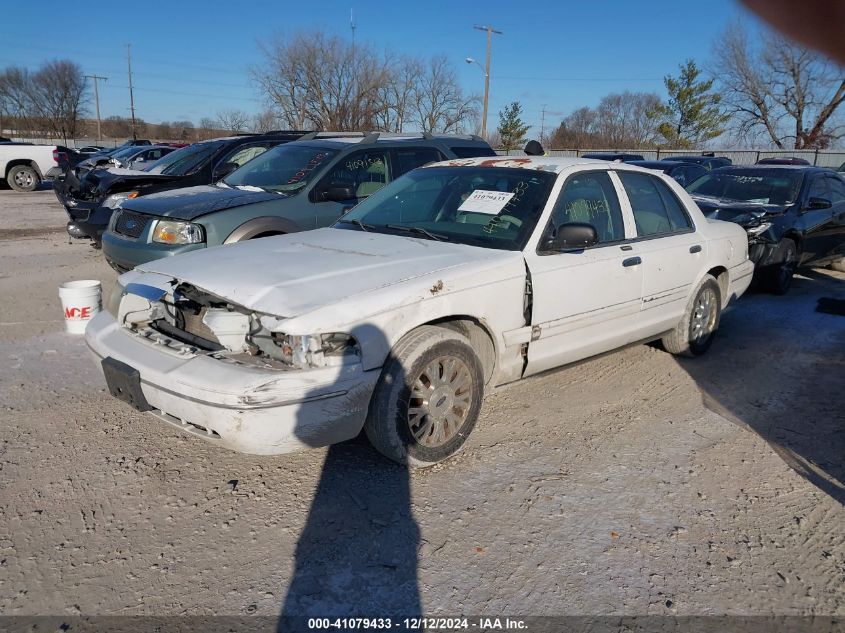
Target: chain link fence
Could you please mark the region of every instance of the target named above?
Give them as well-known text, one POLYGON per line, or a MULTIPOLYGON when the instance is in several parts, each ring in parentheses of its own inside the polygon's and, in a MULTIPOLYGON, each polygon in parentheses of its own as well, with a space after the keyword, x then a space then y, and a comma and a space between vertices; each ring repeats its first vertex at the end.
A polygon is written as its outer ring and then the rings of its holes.
MULTIPOLYGON (((730 158, 734 164, 743 165, 749 165, 757 163, 760 159, 767 158, 793 157, 803 159, 812 165, 836 169, 845 164, 845 150, 764 150, 725 150, 713 151, 716 156, 730 158)), ((546 151, 547 156, 578 157, 589 152, 632 153, 642 155, 644 160, 658 160, 672 156, 702 156, 702 150, 633 149, 552 149, 546 151)), ((509 155, 520 156, 524 155, 523 149, 513 150, 507 150, 497 149, 497 153, 501 155, 509 155)))

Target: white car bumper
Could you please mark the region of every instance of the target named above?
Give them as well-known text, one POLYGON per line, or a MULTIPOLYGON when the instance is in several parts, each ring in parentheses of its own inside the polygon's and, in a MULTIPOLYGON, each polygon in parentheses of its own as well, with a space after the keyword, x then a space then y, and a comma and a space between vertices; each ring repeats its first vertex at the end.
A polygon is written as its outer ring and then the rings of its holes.
POLYGON ((155 417, 227 448, 251 454, 279 454, 336 443, 357 436, 364 424, 371 395, 381 370, 363 371, 360 363, 306 370, 279 370, 247 365, 203 355, 188 354, 146 340, 119 326, 110 314, 101 311, 86 328, 86 342, 98 360, 110 357, 137 370, 140 375, 140 388, 155 417))

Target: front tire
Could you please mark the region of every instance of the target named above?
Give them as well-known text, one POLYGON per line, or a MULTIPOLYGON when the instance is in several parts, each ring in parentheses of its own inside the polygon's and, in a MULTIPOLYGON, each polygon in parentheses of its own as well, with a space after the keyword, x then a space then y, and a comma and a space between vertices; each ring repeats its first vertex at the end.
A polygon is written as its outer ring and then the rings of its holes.
POLYGON ((798 261, 797 248, 796 243, 791 239, 785 238, 779 241, 776 253, 776 264, 767 270, 763 280, 765 289, 773 294, 780 295, 784 295, 788 291, 791 284, 798 261))
POLYGON ((423 326, 411 332, 399 341, 386 362, 374 393, 364 431, 375 449, 392 460, 416 467, 429 466, 449 458, 460 450, 476 423, 483 398, 484 379, 481 362, 467 339, 457 332, 436 326, 423 326))
POLYGON ((715 278, 708 274, 703 279, 688 305, 680 322, 673 331, 661 339, 664 349, 671 354, 692 357, 702 355, 709 349, 717 330, 721 314, 721 291, 715 278))
POLYGON ((27 192, 34 191, 40 183, 40 177, 34 168, 28 165, 16 165, 9 170, 7 178, 7 182, 12 189, 21 192, 27 192))

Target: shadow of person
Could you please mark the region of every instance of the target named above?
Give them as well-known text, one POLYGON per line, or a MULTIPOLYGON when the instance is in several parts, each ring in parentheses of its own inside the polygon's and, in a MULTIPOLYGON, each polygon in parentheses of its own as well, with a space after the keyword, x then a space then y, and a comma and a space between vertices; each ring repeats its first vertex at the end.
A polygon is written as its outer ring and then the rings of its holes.
MULTIPOLYGON (((358 438, 330 446, 308 516, 295 550, 295 566, 282 607, 277 632, 307 630, 307 617, 418 617, 421 613, 417 574, 419 530, 412 513, 409 468, 393 462, 375 452, 361 434, 358 438)), ((369 345, 388 349, 383 333, 371 326, 364 326, 350 332, 358 340, 367 340, 369 345)), ((310 443, 315 421, 302 413, 294 432, 300 440, 310 443)), ((365 413, 369 400, 368 395, 361 404, 365 413)))
POLYGON ((842 317, 815 312, 819 296, 845 298, 845 282, 821 271, 804 271, 794 279, 790 292, 783 297, 754 292, 742 298, 737 306, 723 315, 717 339, 705 357, 679 360, 679 364, 693 379, 701 391, 704 405, 725 418, 758 434, 791 468, 834 499, 845 505, 845 392, 842 387, 845 374, 845 321, 842 317))

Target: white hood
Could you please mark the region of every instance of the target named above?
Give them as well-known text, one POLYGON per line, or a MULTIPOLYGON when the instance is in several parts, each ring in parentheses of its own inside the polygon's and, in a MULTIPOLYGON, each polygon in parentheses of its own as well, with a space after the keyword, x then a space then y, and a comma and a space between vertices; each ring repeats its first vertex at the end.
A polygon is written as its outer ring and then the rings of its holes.
POLYGON ((257 240, 207 249, 147 263, 136 269, 140 272, 152 272, 192 284, 198 288, 252 310, 283 317, 294 317, 347 298, 385 288, 407 280, 470 264, 486 266, 522 256, 518 253, 416 238, 359 231, 326 228, 312 231, 257 240))

